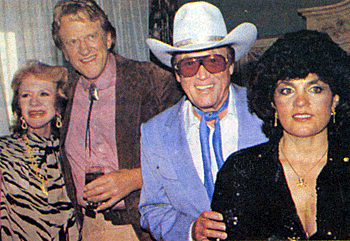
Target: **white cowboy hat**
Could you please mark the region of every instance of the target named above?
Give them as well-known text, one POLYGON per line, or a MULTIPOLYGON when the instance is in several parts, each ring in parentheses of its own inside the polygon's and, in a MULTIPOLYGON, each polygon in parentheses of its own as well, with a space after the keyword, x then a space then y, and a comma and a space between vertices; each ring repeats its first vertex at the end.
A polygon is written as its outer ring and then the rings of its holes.
POLYGON ((147 39, 146 41, 153 54, 164 64, 171 67, 172 52, 190 52, 223 46, 226 45, 231 45, 235 51, 235 61, 237 61, 250 50, 256 39, 257 35, 257 29, 252 23, 242 23, 234 29, 228 34, 223 17, 219 9, 215 6, 206 2, 200 1, 185 4, 178 10, 174 18, 173 42, 173 46, 152 38, 147 39))

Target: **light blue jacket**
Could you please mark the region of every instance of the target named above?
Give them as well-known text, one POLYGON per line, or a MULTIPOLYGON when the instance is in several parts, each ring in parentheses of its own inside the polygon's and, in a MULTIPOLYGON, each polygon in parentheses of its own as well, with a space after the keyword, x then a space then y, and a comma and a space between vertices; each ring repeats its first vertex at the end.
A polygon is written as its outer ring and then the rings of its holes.
MULTIPOLYGON (((204 211, 210 210, 210 202, 205 188, 199 177, 195 168, 187 141, 183 122, 184 118, 182 108, 185 97, 171 108, 159 114, 141 126, 141 164, 143 180, 143 185, 141 193, 141 198, 139 207, 141 215, 141 226, 150 231, 157 240, 175 241, 184 240, 188 240, 190 227, 191 223, 204 211)), ((234 95, 238 120, 238 150, 267 141, 261 130, 262 121, 255 115, 252 115, 248 110, 246 94, 246 88, 233 85, 234 95)))

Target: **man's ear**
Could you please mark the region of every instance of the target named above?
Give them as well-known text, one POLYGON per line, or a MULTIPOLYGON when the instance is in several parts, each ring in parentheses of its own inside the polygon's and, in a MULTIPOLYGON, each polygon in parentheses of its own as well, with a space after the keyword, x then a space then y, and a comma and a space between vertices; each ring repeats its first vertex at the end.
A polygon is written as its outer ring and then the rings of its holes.
POLYGON ((229 71, 230 75, 232 75, 234 71, 234 63, 231 63, 229 67, 229 71))
POLYGON ((65 49, 64 45, 62 48, 62 52, 64 57, 66 60, 66 61, 70 62, 68 53, 67 52, 65 49))
POLYGON ((113 40, 112 42, 112 37, 111 32, 108 32, 106 38, 107 36, 107 49, 109 50, 111 48, 112 44, 113 40))
POLYGON ((181 83, 181 78, 175 71, 175 75, 177 82, 181 83))

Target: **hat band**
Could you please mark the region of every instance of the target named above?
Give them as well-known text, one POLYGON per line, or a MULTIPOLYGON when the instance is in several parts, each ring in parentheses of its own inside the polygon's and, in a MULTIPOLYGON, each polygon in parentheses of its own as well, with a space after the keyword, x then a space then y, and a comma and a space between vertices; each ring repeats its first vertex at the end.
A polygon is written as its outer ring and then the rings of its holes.
POLYGON ((198 44, 212 42, 219 41, 223 39, 225 37, 217 36, 207 36, 209 37, 205 37, 198 39, 189 39, 178 42, 175 45, 174 43, 174 47, 182 47, 194 44, 198 44))

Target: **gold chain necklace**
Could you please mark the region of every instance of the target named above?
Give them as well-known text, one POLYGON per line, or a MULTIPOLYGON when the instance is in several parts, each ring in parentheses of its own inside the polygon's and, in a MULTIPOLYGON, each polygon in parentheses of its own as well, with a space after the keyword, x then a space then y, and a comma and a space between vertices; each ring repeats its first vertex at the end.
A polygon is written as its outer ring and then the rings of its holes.
POLYGON ((307 175, 319 164, 324 157, 328 151, 328 147, 326 150, 319 160, 316 163, 312 168, 308 170, 308 171, 304 176, 300 176, 296 171, 289 161, 288 159, 282 150, 282 149, 280 146, 279 149, 285 158, 291 168, 298 178, 298 181, 297 186, 302 187, 306 187, 305 182, 304 180, 307 175))
POLYGON ((47 196, 48 196, 48 192, 47 188, 48 182, 44 176, 40 173, 40 168, 39 168, 35 158, 34 157, 32 151, 32 149, 28 143, 28 139, 27 135, 23 135, 23 140, 25 144, 27 153, 28 153, 30 161, 33 166, 34 172, 36 177, 40 180, 41 184, 41 191, 47 196))

